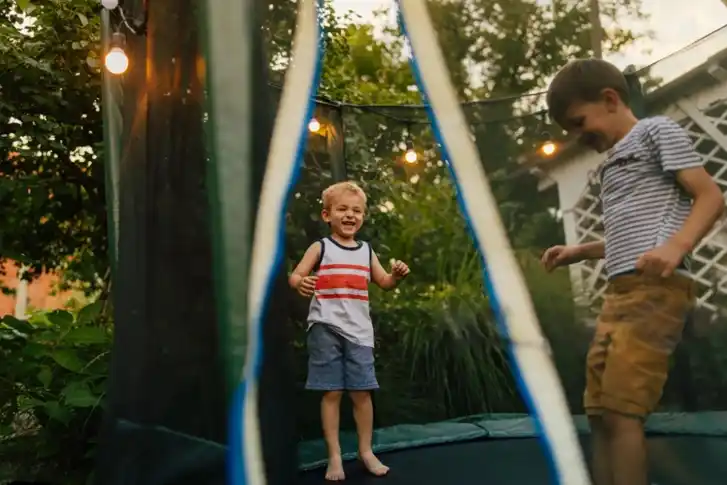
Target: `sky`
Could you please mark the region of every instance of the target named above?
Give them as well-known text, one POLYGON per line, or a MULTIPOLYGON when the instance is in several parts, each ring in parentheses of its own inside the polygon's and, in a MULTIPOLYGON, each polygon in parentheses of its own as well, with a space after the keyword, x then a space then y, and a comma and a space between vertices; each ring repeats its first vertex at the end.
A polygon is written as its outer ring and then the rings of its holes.
MULTIPOLYGON (((713 31, 727 24, 727 6, 723 0, 642 0, 645 12, 651 15, 648 27, 654 32, 655 38, 651 41, 640 43, 629 48, 623 55, 606 58, 622 68, 632 64, 643 66, 665 57, 713 31)), ((702 63, 713 53, 727 47, 727 29, 723 29, 719 34, 679 55, 675 55, 666 62, 661 63, 652 74, 664 77, 666 81, 702 63)), ((342 13, 351 9, 366 20, 371 20, 373 10, 385 7, 393 10, 395 0, 333 0, 335 8, 342 13)))

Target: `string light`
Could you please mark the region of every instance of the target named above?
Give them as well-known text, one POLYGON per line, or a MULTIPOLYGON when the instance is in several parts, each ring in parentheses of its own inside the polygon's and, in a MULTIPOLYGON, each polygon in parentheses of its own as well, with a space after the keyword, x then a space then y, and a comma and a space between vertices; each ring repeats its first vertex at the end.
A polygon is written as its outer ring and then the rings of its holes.
POLYGON ((551 156, 555 154, 557 150, 557 146, 554 142, 550 141, 546 141, 541 147, 541 152, 546 156, 551 156))
POLYGON ((309 123, 308 126, 308 130, 312 133, 317 133, 319 132, 321 128, 321 124, 320 123, 316 118, 312 118, 309 123))
POLYGON ((411 136, 411 127, 407 124, 406 133, 406 143, 405 141, 406 151, 404 157, 405 162, 411 164, 415 164, 418 159, 418 155, 414 147, 411 136))
POLYGON ((111 43, 111 47, 105 57, 104 62, 106 69, 111 73, 117 75, 125 73, 129 66, 129 59, 123 48, 125 45, 125 35, 117 32, 112 35, 111 43))
POLYGON ((117 8, 120 1, 116 0, 101 0, 101 3, 104 8, 108 10, 113 10, 117 8))
POLYGON ((542 131, 539 137, 541 142, 540 146, 538 150, 542 155, 546 157, 550 157, 554 155, 558 150, 558 145, 554 142, 552 137, 549 131, 542 131))
POLYGON ((410 164, 413 164, 417 162, 418 158, 418 156, 416 152, 413 148, 409 148, 406 152, 404 156, 405 161, 410 164))

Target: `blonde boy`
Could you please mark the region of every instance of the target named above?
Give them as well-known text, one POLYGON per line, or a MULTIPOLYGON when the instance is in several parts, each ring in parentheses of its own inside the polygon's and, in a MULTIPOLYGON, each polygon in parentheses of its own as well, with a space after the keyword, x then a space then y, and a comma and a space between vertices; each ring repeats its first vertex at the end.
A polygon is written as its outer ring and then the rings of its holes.
POLYGON ((352 401, 358 436, 359 458, 370 473, 379 476, 385 475, 389 470, 372 452, 373 418, 373 406, 370 392, 378 388, 374 365, 374 332, 369 310, 368 285, 371 280, 383 289, 393 289, 409 272, 407 264, 395 260, 389 273, 384 269, 368 243, 355 238, 364 221, 367 197, 363 190, 354 182, 341 182, 328 187, 322 194, 323 204, 322 219, 330 225, 331 234, 312 244, 289 278, 289 284, 302 295, 311 299, 308 320, 308 347, 309 355, 307 389, 322 391, 321 414, 324 437, 327 445, 329 457, 326 480, 339 481, 345 478, 339 440, 339 424, 340 404, 343 393, 347 391, 352 401))

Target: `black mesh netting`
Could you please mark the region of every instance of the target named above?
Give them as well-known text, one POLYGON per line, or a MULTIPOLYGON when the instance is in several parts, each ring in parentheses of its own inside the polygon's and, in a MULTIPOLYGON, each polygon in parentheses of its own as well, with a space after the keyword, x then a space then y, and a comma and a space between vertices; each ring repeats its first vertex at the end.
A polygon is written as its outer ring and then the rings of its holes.
MULTIPOLYGON (((288 262, 290 270, 311 242, 328 233, 320 218, 320 192, 335 180, 333 163, 341 157, 331 153, 331 131, 344 133, 343 160, 347 177, 362 184, 369 198, 367 218, 360 237, 370 240, 383 263, 394 257, 408 261, 413 275, 393 293, 373 292, 371 305, 377 334, 377 372, 382 389, 376 393, 376 418, 379 428, 404 423, 425 423, 483 413, 526 412, 524 405, 515 388, 511 370, 503 357, 504 343, 496 331, 484 287, 480 260, 455 197, 456 192, 446 159, 442 160, 424 108, 399 106, 352 106, 321 102, 314 113, 322 129, 310 135, 303 171, 290 204, 288 219, 288 262), (342 119, 342 125, 328 126, 331 111, 342 119), (407 149, 418 153, 414 164, 406 160, 407 149)), ((585 355, 600 298, 592 291, 582 294, 566 269, 547 275, 537 264, 541 252, 551 245, 565 242, 563 217, 572 217, 584 239, 598 237, 600 227, 597 196, 583 197, 577 208, 560 207, 557 186, 543 187, 548 164, 566 163, 570 147, 562 132, 544 117, 542 94, 529 97, 465 104, 463 108, 499 206, 502 218, 525 275, 543 330, 552 344, 553 355, 573 414, 582 413, 585 355), (547 141, 556 141, 559 152, 550 157, 542 151, 547 141)), ((727 408, 727 397, 723 391, 719 346, 727 344, 727 326, 713 313, 700 311, 687 327, 686 338, 673 359, 673 370, 659 411, 721 410, 727 408)), ((298 387, 303 405, 298 415, 301 438, 320 437, 317 395, 303 391, 306 370, 305 323, 308 301, 298 298, 291 316, 296 328, 298 387)), ((343 427, 353 429, 349 411, 342 412, 343 427)), ((594 187, 583 181, 584 194, 593 194, 594 187)))

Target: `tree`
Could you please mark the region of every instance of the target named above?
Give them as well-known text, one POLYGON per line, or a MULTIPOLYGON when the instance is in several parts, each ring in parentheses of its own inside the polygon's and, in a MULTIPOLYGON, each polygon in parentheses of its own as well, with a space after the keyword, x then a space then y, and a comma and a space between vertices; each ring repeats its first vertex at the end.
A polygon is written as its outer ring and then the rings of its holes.
MULTIPOLYGON (((581 0, 542 2, 531 0, 460 0, 444 2, 434 1, 429 2, 438 35, 445 51, 453 80, 458 87, 462 101, 503 99, 467 109, 485 167, 491 176, 496 196, 501 203, 501 213, 512 240, 518 246, 543 246, 554 243, 553 231, 557 231, 560 224, 551 214, 558 204, 554 193, 546 194, 538 193, 535 178, 519 169, 517 159, 524 154, 534 152, 542 141, 541 133, 546 130, 557 137, 559 130, 546 124, 544 118, 527 115, 544 109, 544 100, 539 96, 516 98, 521 95, 544 89, 555 72, 571 58, 592 56, 590 36, 589 2, 581 0)), ((646 20, 640 0, 601 0, 601 15, 606 28, 604 34, 604 50, 606 54, 620 51, 644 34, 623 26, 625 17, 633 22, 646 20)))
MULTIPOLYGON (((407 255, 417 277, 400 288, 400 295, 373 299, 372 308, 381 324, 377 330, 383 341, 379 356, 382 383, 397 389, 397 396, 382 392, 378 402, 382 424, 415 419, 424 421, 492 409, 513 409, 509 373, 503 368, 501 348, 493 344, 493 325, 483 288, 479 258, 457 207, 447 165, 441 160, 423 109, 403 108, 354 108, 342 105, 346 138, 346 160, 350 177, 365 183, 371 205, 363 237, 373 240, 381 260, 407 255), (401 162, 402 144, 409 136, 420 153, 420 163, 413 166, 401 162), (431 346, 434 341, 447 343, 431 346)), ((575 3, 573 11, 561 11, 548 23, 549 9, 533 2, 470 1, 429 2, 453 81, 463 101, 504 98, 500 101, 468 105, 465 109, 500 205, 501 214, 520 258, 540 315, 549 320, 543 324, 552 340, 565 347, 579 346, 582 335, 574 316, 567 275, 551 279, 545 287, 534 256, 542 246, 560 241, 563 232, 551 209, 557 206, 557 198, 537 193, 535 178, 518 168, 517 157, 535 148, 541 131, 552 128, 534 116, 517 117, 542 108, 542 99, 517 99, 520 94, 544 88, 546 81, 571 55, 586 55, 589 44, 588 30, 580 24, 587 15, 585 2, 575 3), (559 322, 556 331, 549 323, 559 322)), ((337 101, 360 103, 411 104, 421 103, 407 60, 401 54, 404 40, 397 29, 388 29, 388 44, 375 37, 372 25, 336 25, 328 43, 320 92, 337 101)), ((295 198, 291 203, 288 230, 291 259, 298 257, 308 244, 327 231, 318 221, 319 191, 333 180, 324 163, 326 147, 313 134, 295 198)), ((610 46, 615 49, 635 36, 632 32, 610 30, 610 46)), ((581 368, 569 355, 557 357, 561 369, 581 368)), ((630 13, 605 9, 605 14, 620 18, 630 13)), ((579 391, 570 392, 575 403, 579 391)))
MULTIPOLYGON (((560 130, 547 124, 543 117, 531 115, 544 108, 542 96, 519 97, 545 88, 548 79, 569 59, 591 55, 589 4, 588 0, 557 0, 553 2, 482 0, 430 0, 428 4, 452 79, 463 102, 491 100, 478 105, 470 105, 465 109, 500 206, 502 216, 512 241, 519 247, 549 245, 561 240, 560 223, 554 216, 558 201, 554 192, 538 193, 535 177, 520 169, 516 161, 521 155, 534 152, 542 141, 541 136, 544 131, 557 136, 560 130)), ((391 43, 376 42, 372 26, 345 27, 345 22, 356 20, 349 15, 337 21, 328 2, 324 13, 328 24, 329 40, 320 92, 337 101, 394 104, 408 104, 421 102, 406 60, 401 56, 402 35, 396 25, 383 30, 391 43)), ((648 31, 623 27, 625 18, 637 27, 648 18, 641 10, 641 0, 601 0, 601 15, 604 27, 604 53, 618 52, 639 38, 648 35, 648 31)), ((288 0, 271 0, 271 9, 277 21, 270 33, 273 38, 280 73, 285 69, 285 55, 280 54, 290 45, 279 41, 291 37, 296 3, 288 0)), ((350 164, 357 164, 359 145, 347 143, 347 156, 350 164)), ((433 139, 427 130, 417 130, 424 136, 418 142, 423 146, 434 146, 433 139)), ((348 137, 357 121, 349 115, 347 126, 348 137)), ((379 12, 378 21, 385 23, 385 13, 379 12)), ((404 123, 400 123, 399 138, 405 133, 404 123)), ((368 139, 379 139, 368 129, 368 139)), ((422 112, 414 114, 420 120, 426 118, 422 112)), ((396 135, 389 133, 388 137, 392 142, 396 135)))
POLYGON ((29 277, 45 268, 65 267, 69 278, 78 277, 93 284, 98 275, 103 275, 107 267, 102 139, 102 123, 100 111, 100 77, 98 68, 90 68, 87 58, 93 58, 99 47, 99 25, 96 0, 49 1, 32 3, 26 0, 0 0, 0 8, 4 13, 0 18, 0 87, 2 94, 0 106, 0 168, 0 203, 2 207, 0 257, 13 259, 27 266, 29 277))
MULTIPOLYGON (((98 24, 95 0, 49 0, 33 4, 0 0, 5 14, 0 21, 0 60, 6 69, 0 70, 0 122, 9 127, 0 138, 1 158, 0 199, 4 206, 2 256, 11 256, 36 269, 69 265, 81 279, 92 280, 108 268, 102 146, 99 68, 90 68, 86 58, 98 50, 98 24)), ((484 346, 492 332, 489 306, 483 295, 478 256, 452 201, 455 194, 445 161, 441 160, 424 111, 405 108, 367 109, 334 104, 326 109, 341 109, 344 117, 347 162, 350 176, 365 183, 372 205, 365 236, 373 240, 383 261, 402 252, 416 254, 415 266, 420 278, 396 300, 377 304, 375 310, 382 321, 398 322, 385 330, 392 341, 411 342, 406 358, 431 365, 422 368, 443 371, 410 378, 411 363, 390 349, 381 361, 390 367, 387 379, 408 384, 398 400, 389 401, 389 422, 406 399, 422 407, 433 398, 421 385, 435 379, 434 387, 452 393, 435 401, 419 419, 431 419, 483 407, 483 375, 474 372, 498 360, 497 349, 484 346), (435 337, 461 339, 465 320, 477 334, 467 352, 437 353, 427 344, 435 337), (428 335, 419 335, 416 323, 436 313, 451 320, 448 327, 432 325, 428 335), (402 146, 409 138, 420 152, 422 162, 414 166, 401 163, 402 146), (470 378, 455 390, 443 385, 463 371, 470 378), (451 291, 453 287, 472 297, 466 302, 451 291), (443 252, 454 240, 460 243, 455 251, 443 252), (490 348, 486 355, 475 353, 477 349, 490 348), (467 320, 451 316, 475 315, 467 320)), ((588 53, 587 1, 558 1, 556 10, 537 1, 444 0, 429 2, 453 80, 463 101, 485 100, 543 89, 547 80, 567 58, 588 53)), ((533 178, 517 169, 516 158, 536 145, 543 122, 533 117, 514 117, 538 109, 539 98, 512 99, 470 106, 467 111, 485 165, 501 205, 501 212, 515 246, 523 248, 522 261, 532 261, 532 250, 560 237, 559 224, 548 211, 557 203, 536 193, 533 178)), ((405 42, 398 30, 385 31, 387 42, 376 36, 374 25, 347 22, 353 17, 336 15, 328 1, 323 11, 327 48, 320 93, 336 101, 349 103, 410 104, 421 102, 407 59, 401 54, 405 42)), ((323 232, 318 216, 320 190, 332 180, 324 142, 311 136, 303 173, 289 208, 289 244, 291 260, 323 232)), ((278 84, 282 81, 292 37, 296 5, 294 0, 271 0, 264 29, 269 37, 271 69, 278 84)), ((603 0, 602 11, 607 29, 606 51, 619 49, 638 36, 617 26, 626 18, 639 18, 637 0, 603 0)), ((553 304, 550 294, 533 285, 533 294, 544 294, 541 304, 553 304)), ((497 386, 503 377, 496 372, 486 377, 497 386)), ((531 283, 536 286, 540 275, 533 270, 531 283)))

